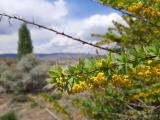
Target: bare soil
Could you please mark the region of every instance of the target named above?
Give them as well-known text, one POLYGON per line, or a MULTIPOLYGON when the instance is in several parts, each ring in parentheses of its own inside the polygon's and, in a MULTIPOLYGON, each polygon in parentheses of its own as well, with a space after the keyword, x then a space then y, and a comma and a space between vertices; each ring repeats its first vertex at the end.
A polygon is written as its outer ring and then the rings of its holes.
MULTIPOLYGON (((0 94, 0 116, 4 115, 6 113, 11 111, 15 111, 17 115, 18 119, 18 120, 66 120, 66 118, 62 113, 58 113, 56 112, 52 109, 44 108, 37 106, 32 106, 33 103, 29 101, 25 102, 20 102, 14 101, 14 95, 8 94, 0 94), (52 114, 53 112, 53 115, 52 115, 46 110, 48 109, 52 114), (54 114, 55 116, 55 117, 53 116, 54 114), (57 116, 57 119, 56 118, 57 116)), ((62 98, 59 102, 60 104, 69 106, 69 109, 72 114, 73 120, 86 120, 86 119, 82 114, 81 115, 79 110, 73 107, 72 106, 70 102, 66 98, 62 98)), ((38 98, 40 97, 33 96, 42 104, 45 102, 38 98)))

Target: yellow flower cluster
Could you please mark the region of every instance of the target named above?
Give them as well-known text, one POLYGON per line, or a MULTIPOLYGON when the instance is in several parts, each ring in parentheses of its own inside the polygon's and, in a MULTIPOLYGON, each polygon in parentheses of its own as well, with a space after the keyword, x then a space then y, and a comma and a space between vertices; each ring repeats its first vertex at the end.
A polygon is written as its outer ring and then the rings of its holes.
POLYGON ((99 68, 103 68, 105 65, 106 64, 105 59, 100 59, 97 63, 97 65, 99 68))
POLYGON ((143 9, 143 13, 146 15, 151 16, 160 16, 160 12, 155 10, 152 8, 148 7, 144 7, 143 9))
POLYGON ((156 76, 160 77, 160 64, 155 67, 155 72, 156 76))
POLYGON ((80 81, 79 84, 74 84, 72 88, 72 92, 75 93, 79 93, 84 91, 85 89, 85 82, 84 81, 80 81))
POLYGON ((83 74, 79 74, 76 76, 80 79, 84 78, 86 76, 83 74))
POLYGON ((128 7, 128 11, 135 13, 137 13, 141 11, 143 11, 144 14, 150 16, 160 16, 160 12, 150 7, 145 7, 143 3, 141 2, 137 2, 139 3, 135 3, 128 7))
POLYGON ((124 3, 122 2, 118 2, 117 7, 120 9, 122 9, 124 5, 124 3))
POLYGON ((150 60, 146 63, 149 65, 143 67, 137 68, 137 73, 136 73, 138 77, 142 78, 144 82, 145 81, 148 83, 155 82, 159 82, 160 81, 159 77, 160 79, 160 64, 159 64, 155 66, 153 65, 155 64, 150 64, 154 62, 150 60))
POLYGON ((91 89, 94 88, 96 88, 104 84, 106 78, 104 73, 103 72, 99 72, 95 77, 91 77, 90 81, 89 86, 91 89))
POLYGON ((137 2, 139 3, 135 3, 128 7, 128 11, 136 13, 142 10, 142 9, 144 5, 142 2, 137 2))
POLYGON ((115 86, 122 87, 131 87, 132 85, 132 83, 130 79, 129 81, 129 76, 125 75, 121 75, 115 74, 112 76, 112 81, 115 86))
POLYGON ((154 62, 152 60, 148 60, 147 63, 149 65, 150 65, 154 62))
POLYGON ((152 74, 152 70, 150 66, 145 66, 143 69, 142 67, 138 73, 139 76, 146 78, 147 81, 150 77, 151 79, 152 74))
POLYGON ((149 89, 149 90, 145 92, 141 92, 133 96, 133 100, 134 99, 147 98, 152 96, 160 94, 160 88, 156 89, 149 89))
POLYGON ((57 84, 62 85, 64 82, 66 78, 62 77, 58 77, 60 78, 56 78, 56 80, 57 84))
POLYGON ((159 3, 160 1, 160 0, 154 0, 151 2, 155 2, 159 3))

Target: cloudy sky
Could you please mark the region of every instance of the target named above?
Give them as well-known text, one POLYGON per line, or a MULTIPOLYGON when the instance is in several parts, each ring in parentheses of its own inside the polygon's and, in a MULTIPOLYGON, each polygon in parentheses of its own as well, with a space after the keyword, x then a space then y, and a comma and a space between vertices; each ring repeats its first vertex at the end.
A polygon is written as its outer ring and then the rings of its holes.
MULTIPOLYGON (((112 20, 116 20, 122 22, 124 22, 119 14, 109 8, 103 6, 91 0, 0 0, 0 13, 6 13, 12 15, 18 16, 27 20, 34 21, 39 24, 55 29, 61 32, 64 32, 75 37, 83 39, 90 42, 94 42, 97 40, 90 37, 90 34, 95 33, 105 33, 108 27, 113 27, 112 20)), ((33 40, 34 50, 35 53, 55 53, 59 52, 82 53, 95 53, 96 49, 87 45, 82 45, 82 44, 45 30, 37 28, 33 26, 29 25, 30 30, 32 39, 33 40)), ((17 49, 18 33, 19 28, 22 23, 18 21, 11 20, 11 25, 9 25, 7 19, 3 18, 0 24, 0 54, 7 53, 16 53, 17 49)), ((99 51, 102 52, 104 51, 99 51)))

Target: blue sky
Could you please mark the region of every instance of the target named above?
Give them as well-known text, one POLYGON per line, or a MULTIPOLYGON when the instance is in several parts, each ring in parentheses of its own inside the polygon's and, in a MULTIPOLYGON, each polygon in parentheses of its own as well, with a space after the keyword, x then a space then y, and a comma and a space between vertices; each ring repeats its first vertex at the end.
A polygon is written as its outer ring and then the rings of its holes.
MULTIPOLYGON (((115 20, 124 23, 124 21, 119 14, 111 9, 101 5, 91 0, 22 0, 0 0, 0 13, 6 13, 11 15, 15 15, 31 21, 34 19, 35 22, 40 24, 57 30, 61 32, 64 32, 75 37, 91 42, 96 42, 89 36, 93 33, 105 33, 109 27, 113 27, 112 20, 115 20)), ((34 47, 34 51, 37 53, 54 53, 61 52, 65 53, 66 52, 91 53, 95 53, 96 49, 87 45, 83 45, 79 43, 48 31, 41 29, 39 29, 33 26, 28 26, 31 33, 33 43, 34 47)), ((21 24, 22 23, 17 21, 11 20, 12 26, 8 26, 8 22, 4 17, 0 25, 0 54, 5 53, 16 53, 17 51, 18 34, 18 30, 21 24), (11 44, 13 46, 7 46, 11 44)))
POLYGON ((95 14, 108 14, 112 12, 116 12, 114 11, 113 10, 113 9, 106 7, 98 3, 91 0, 66 0, 68 5, 70 6, 70 10, 72 10, 72 11, 71 15, 76 18, 80 19, 81 18, 87 17, 95 14))

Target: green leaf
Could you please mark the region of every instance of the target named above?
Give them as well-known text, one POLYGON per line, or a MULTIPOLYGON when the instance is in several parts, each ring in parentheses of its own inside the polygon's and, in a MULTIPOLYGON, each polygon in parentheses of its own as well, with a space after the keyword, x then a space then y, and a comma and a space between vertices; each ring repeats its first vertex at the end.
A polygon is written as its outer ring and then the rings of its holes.
POLYGON ((48 72, 51 77, 60 77, 62 75, 63 69, 60 67, 56 68, 58 69, 52 69, 48 71, 50 72, 48 72))

